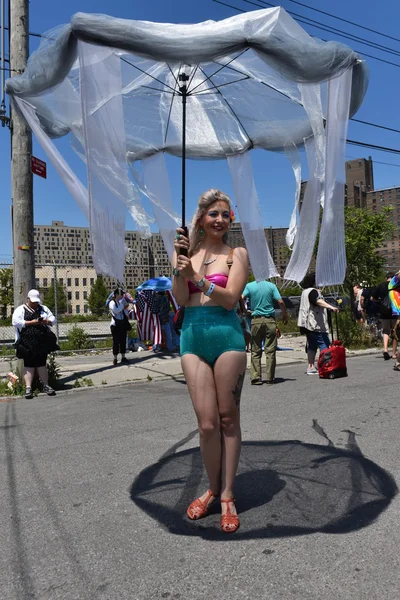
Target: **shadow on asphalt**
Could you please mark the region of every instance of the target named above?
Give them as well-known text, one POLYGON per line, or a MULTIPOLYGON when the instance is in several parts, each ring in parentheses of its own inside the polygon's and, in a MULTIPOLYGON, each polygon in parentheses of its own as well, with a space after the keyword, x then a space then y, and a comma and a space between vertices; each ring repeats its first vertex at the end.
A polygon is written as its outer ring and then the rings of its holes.
MULTIPOLYGON (((275 385, 289 381, 294 381, 297 379, 293 378, 289 378, 277 377, 274 380, 274 385, 275 385)), ((266 384, 266 380, 264 378, 263 380, 263 384, 266 384)))
POLYGON ((378 465, 365 458, 356 444, 353 432, 349 432, 348 449, 335 448, 330 442, 327 446, 305 443, 295 440, 267 442, 248 442, 243 444, 236 483, 236 502, 241 521, 241 528, 232 537, 225 534, 219 529, 220 511, 219 503, 215 502, 207 517, 198 521, 190 521, 186 516, 187 507, 193 499, 204 493, 208 485, 199 449, 193 448, 177 452, 178 448, 198 434, 196 430, 168 451, 159 461, 143 470, 134 481, 130 491, 132 501, 168 531, 174 535, 197 536, 209 540, 228 541, 282 537, 318 533, 343 534, 363 528, 373 523, 388 506, 398 491, 393 477, 378 465))

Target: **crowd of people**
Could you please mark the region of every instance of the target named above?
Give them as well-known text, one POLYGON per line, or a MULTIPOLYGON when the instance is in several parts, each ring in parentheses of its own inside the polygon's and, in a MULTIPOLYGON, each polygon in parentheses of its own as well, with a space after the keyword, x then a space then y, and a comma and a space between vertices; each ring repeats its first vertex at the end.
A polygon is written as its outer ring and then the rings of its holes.
POLYGON ((360 326, 371 327, 381 333, 383 341, 383 357, 385 361, 395 360, 394 370, 400 371, 400 293, 399 273, 387 272, 385 280, 375 287, 368 287, 361 283, 355 285, 353 289, 355 298, 354 309, 355 317, 360 326))
MULTIPOLYGON (((271 385, 275 380, 277 341, 280 334, 275 317, 275 305, 280 307, 283 323, 287 322, 288 316, 285 304, 275 284, 265 281, 248 283, 248 255, 245 247, 230 248, 227 242, 228 232, 235 217, 229 197, 219 190, 211 189, 201 195, 188 235, 187 229, 177 228, 174 244, 172 292, 139 291, 135 298, 119 287, 112 291, 107 301, 111 319, 110 326, 113 342, 113 364, 117 366, 119 354, 122 363, 126 363, 127 335, 133 319, 137 321, 138 334, 141 340, 152 340, 153 351, 158 351, 162 345, 168 350, 180 349, 182 367, 198 424, 201 451, 209 483, 208 489, 192 502, 187 509, 189 519, 196 520, 207 515, 212 504, 219 498, 221 506, 221 529, 228 534, 234 532, 241 526, 235 505, 234 486, 241 448, 240 399, 247 364, 246 351, 251 351, 250 377, 252 385, 262 386, 261 361, 263 348, 266 356, 266 384, 271 385), (178 320, 180 332, 176 332, 178 320)), ((26 398, 32 398, 32 382, 36 370, 47 395, 55 392, 48 384, 46 361, 48 354, 55 349, 56 341, 51 331, 56 319, 49 309, 42 305, 38 290, 30 290, 25 304, 15 310, 12 321, 16 329, 17 356, 24 359, 26 398)), ((389 339, 393 337, 393 358, 397 358, 394 369, 400 371, 399 335, 400 331, 400 273, 387 273, 386 281, 371 291, 359 285, 354 287, 356 318, 360 324, 379 318, 382 325, 384 345, 383 357, 389 360, 389 339)), ((311 273, 303 280, 298 319, 299 331, 306 336, 307 376, 319 373, 315 365, 317 351, 330 347, 328 314, 339 310, 327 302, 316 285, 315 274, 311 273)))

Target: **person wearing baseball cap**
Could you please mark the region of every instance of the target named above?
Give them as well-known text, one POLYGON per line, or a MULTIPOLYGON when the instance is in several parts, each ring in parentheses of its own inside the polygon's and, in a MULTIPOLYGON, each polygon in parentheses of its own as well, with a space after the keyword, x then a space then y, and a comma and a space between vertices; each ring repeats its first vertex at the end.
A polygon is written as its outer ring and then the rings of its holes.
POLYGON ((49 308, 41 304, 41 300, 39 291, 35 289, 31 289, 28 293, 26 303, 16 308, 12 317, 12 323, 16 332, 16 340, 15 345, 17 358, 24 359, 24 377, 26 386, 25 397, 27 399, 33 398, 32 387, 34 376, 36 370, 43 385, 43 391, 50 396, 55 395, 55 391, 48 385, 47 358, 48 354, 58 348, 56 337, 49 328, 55 324, 56 320, 49 308))
POLYGON ((28 296, 27 296, 31 303, 36 304, 41 302, 40 298, 40 294, 38 290, 33 289, 28 292, 28 296))

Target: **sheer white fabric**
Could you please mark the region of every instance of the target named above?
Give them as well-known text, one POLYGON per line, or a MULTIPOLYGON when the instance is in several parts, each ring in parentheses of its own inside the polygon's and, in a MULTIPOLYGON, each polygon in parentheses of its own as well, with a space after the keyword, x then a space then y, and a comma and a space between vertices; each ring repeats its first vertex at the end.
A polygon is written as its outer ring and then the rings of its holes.
POLYGON ((305 143, 305 147, 308 161, 309 171, 311 175, 307 183, 299 217, 299 221, 292 254, 284 275, 285 279, 301 282, 306 274, 312 258, 318 230, 320 211, 320 204, 323 191, 323 181, 315 176, 318 171, 315 148, 315 138, 309 138, 305 143))
POLYGON ((167 169, 165 162, 165 157, 163 153, 159 153, 142 161, 142 166, 147 194, 149 198, 153 203, 153 208, 163 241, 170 260, 172 260, 172 256, 174 249, 174 238, 178 224, 179 226, 179 219, 171 216, 173 209, 172 197, 167 169))
POLYGON ((345 156, 351 92, 352 69, 348 69, 338 77, 329 81, 328 88, 328 99, 326 156, 325 201, 320 234, 316 266, 316 282, 318 286, 342 284, 346 273, 346 261, 344 219, 345 156))
MULTIPOLYGON (((248 12, 221 21, 179 25, 125 20, 102 15, 76 14, 69 24, 44 35, 40 47, 30 58, 25 72, 7 81, 6 90, 10 95, 27 100, 35 109, 39 125, 48 139, 72 134, 73 146, 87 162, 89 203, 88 212, 96 271, 121 279, 123 267, 125 216, 128 209, 142 235, 149 236, 152 218, 145 210, 143 195, 149 196, 169 253, 174 212, 168 205, 168 186, 163 191, 153 176, 142 185, 135 163, 164 152, 177 156, 182 156, 182 117, 181 76, 184 71, 189 77, 187 85, 187 134, 186 157, 194 159, 229 159, 231 166, 235 161, 247 172, 250 160, 245 151, 258 148, 281 152, 288 146, 300 148, 308 138, 314 137, 314 167, 309 180, 323 181, 325 157, 323 118, 333 108, 325 109, 327 83, 352 67, 350 114, 355 114, 362 102, 368 84, 368 69, 351 48, 336 42, 325 42, 312 37, 280 7, 248 12)), ((277 274, 266 245, 254 182, 246 173, 246 201, 240 204, 242 224, 257 279, 277 274)), ((303 245, 307 256, 314 230, 306 232, 300 216, 289 272, 297 278, 304 270, 303 245)), ((165 164, 156 158, 145 170, 155 172, 154 164, 160 167, 159 179, 166 182, 165 164)), ((336 251, 341 235, 330 232, 326 239, 336 251)), ((296 229, 294 212, 287 240, 292 243, 296 229)), ((320 263, 329 257, 323 239, 320 250, 320 263)), ((233 175, 241 199, 244 183, 233 175)), ((310 184, 312 188, 322 203, 321 186, 310 184)), ((73 186, 62 162, 57 159, 58 167, 73 186)), ((295 168, 298 193, 299 171, 295 168)), ((332 192, 329 211, 336 195, 332 192)))
POLYGON ((125 251, 124 243, 125 231, 126 206, 122 199, 128 197, 127 191, 130 184, 126 161, 125 132, 123 119, 122 98, 118 95, 101 105, 103 99, 110 96, 110 92, 121 87, 121 75, 119 58, 107 49, 79 42, 82 110, 88 178, 89 204, 89 220, 91 239, 94 250, 93 256, 95 269, 98 274, 110 275, 122 282, 124 265, 125 251))
POLYGON ((241 226, 254 276, 257 281, 280 275, 279 274, 270 254, 265 235, 254 179, 250 154, 247 152, 244 154, 228 157, 228 164, 230 169, 238 212, 240 217, 241 226))
POLYGON ((286 236, 286 243, 289 248, 292 247, 295 237, 297 229, 297 217, 299 209, 299 205, 301 188, 301 163, 300 154, 295 144, 287 144, 285 147, 285 153, 291 164, 294 173, 296 184, 294 208, 292 214, 288 230, 286 236))
POLYGON ((54 144, 45 133, 41 127, 34 107, 21 98, 15 97, 14 100, 16 103, 46 154, 70 193, 87 219, 89 216, 89 206, 87 189, 71 169, 54 144))
MULTIPOLYGON (((309 118, 312 131, 315 141, 313 154, 314 156, 313 163, 314 165, 313 176, 322 181, 325 176, 326 142, 324 123, 324 118, 323 105, 321 95, 321 85, 311 84, 299 84, 302 103, 309 118)), ((323 196, 321 199, 321 205, 323 205, 323 196)))

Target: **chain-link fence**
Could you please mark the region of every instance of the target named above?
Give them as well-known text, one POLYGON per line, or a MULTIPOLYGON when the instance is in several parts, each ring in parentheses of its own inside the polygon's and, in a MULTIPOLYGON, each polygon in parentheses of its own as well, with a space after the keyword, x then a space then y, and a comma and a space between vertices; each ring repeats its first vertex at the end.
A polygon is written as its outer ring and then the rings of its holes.
MULTIPOLYGON (((55 330, 61 349, 69 351, 82 349, 111 347, 110 316, 105 302, 111 290, 116 286, 116 282, 106 277, 98 277, 92 265, 75 265, 43 264, 36 265, 35 276, 35 286, 40 292, 42 303, 50 308, 57 320, 55 330)), ((7 354, 11 348, 16 335, 11 323, 13 308, 12 265, 3 263, 0 267, 0 344, 3 354, 7 354)), ((131 292, 142 282, 131 280, 126 287, 131 292)), ((153 267, 151 275, 159 276, 159 269, 153 267)), ((134 326, 130 336, 136 337, 136 330, 134 326)))

